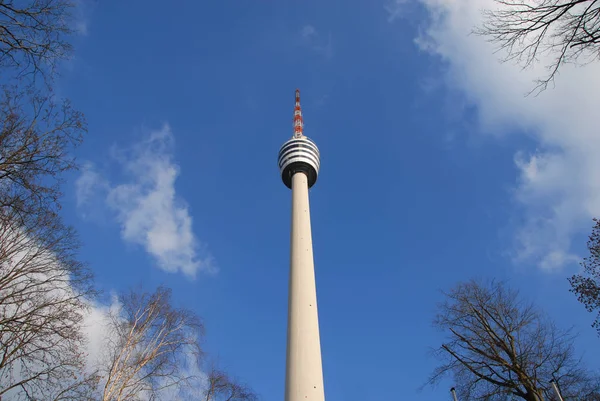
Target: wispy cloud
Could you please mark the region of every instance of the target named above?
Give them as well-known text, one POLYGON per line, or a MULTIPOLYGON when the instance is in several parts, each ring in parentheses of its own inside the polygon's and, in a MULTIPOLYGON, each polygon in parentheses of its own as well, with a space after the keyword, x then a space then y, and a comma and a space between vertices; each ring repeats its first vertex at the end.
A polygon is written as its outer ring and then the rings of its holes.
POLYGON ((71 27, 76 33, 83 36, 87 36, 89 34, 89 30, 91 15, 95 6, 95 1, 91 0, 74 0, 73 5, 71 27))
POLYGON ((76 197, 77 207, 81 216, 87 220, 92 220, 96 221, 102 211, 105 200, 103 197, 107 194, 110 189, 108 181, 96 171, 92 163, 86 161, 81 168, 79 176, 75 183, 76 197))
POLYGON ((330 60, 333 56, 333 42, 331 33, 327 34, 324 38, 313 25, 307 24, 300 29, 299 35, 301 39, 302 44, 318 54, 322 55, 326 59, 330 60))
POLYGON ((383 7, 388 14, 388 21, 391 22, 395 21, 399 17, 403 16, 407 9, 407 4, 408 0, 393 0, 389 2, 383 7))
POLYGON ((525 70, 512 63, 500 63, 501 53, 494 54, 494 47, 483 38, 468 33, 482 21, 481 9, 499 6, 492 0, 419 0, 430 13, 430 23, 416 41, 420 48, 440 58, 447 66, 446 84, 454 90, 458 90, 478 111, 480 131, 500 135, 506 132, 520 132, 537 140, 538 149, 531 151, 520 150, 515 156, 515 165, 519 174, 515 183, 514 197, 524 222, 515 232, 514 260, 532 262, 545 270, 555 270, 578 259, 570 246, 573 235, 590 229, 592 217, 600 215, 600 140, 596 115, 600 107, 600 82, 597 78, 600 74, 600 64, 592 64, 579 68, 572 65, 565 65, 556 81, 556 87, 549 89, 538 96, 523 96, 534 86, 534 80, 548 73, 544 67, 548 62, 547 55, 540 55, 539 64, 525 70))
POLYGON ((307 39, 317 34, 317 32, 313 25, 305 25, 301 30, 301 36, 306 39, 307 39))
POLYGON ((210 255, 200 258, 201 245, 192 231, 192 220, 187 203, 176 194, 175 183, 180 168, 173 160, 174 137, 168 123, 160 129, 150 132, 145 139, 129 148, 114 150, 113 157, 124 179, 119 183, 111 183, 88 163, 76 183, 77 204, 85 211, 91 200, 100 197, 121 226, 121 237, 126 242, 142 246, 154 259, 160 268, 169 272, 180 271, 193 278, 199 270, 209 272, 215 270, 210 255))

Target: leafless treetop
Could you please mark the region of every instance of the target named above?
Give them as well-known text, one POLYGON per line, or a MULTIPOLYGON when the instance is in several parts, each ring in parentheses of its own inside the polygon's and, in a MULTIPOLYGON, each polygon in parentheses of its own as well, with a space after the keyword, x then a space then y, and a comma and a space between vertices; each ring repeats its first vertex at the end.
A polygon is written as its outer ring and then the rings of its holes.
POLYGON ((254 392, 248 387, 233 380, 224 372, 213 368, 208 375, 208 387, 205 392, 203 399, 203 401, 256 401, 259 399, 254 392))
POLYGON ((137 400, 141 397, 155 397, 167 388, 188 385, 190 381, 197 379, 186 370, 185 359, 191 357, 197 360, 201 354, 199 340, 203 327, 198 317, 188 310, 174 308, 171 302, 171 290, 160 286, 154 293, 132 291, 120 297, 121 310, 111 316, 110 340, 106 347, 107 357, 106 367, 102 369, 105 383, 101 400, 106 401, 137 400))
POLYGON ((597 379, 589 374, 574 353, 572 335, 567 331, 560 330, 533 305, 522 300, 517 292, 498 282, 487 284, 472 281, 460 284, 446 294, 446 299, 440 306, 434 324, 448 335, 446 340, 435 353, 442 363, 434 372, 430 380, 431 384, 448 374, 453 375, 461 400, 504 401, 515 399, 530 401, 554 400, 550 382, 553 378, 558 381, 565 396, 574 399, 585 399, 599 390, 597 379))
POLYGON ((42 74, 45 79, 51 78, 55 71, 56 62, 68 58, 73 50, 71 45, 65 37, 73 32, 70 24, 71 12, 75 4, 69 0, 32 0, 28 1, 0 0, 0 67, 8 67, 16 69, 18 75, 34 75, 42 74))
POLYGON ((587 244, 590 255, 584 259, 582 263, 583 269, 583 273, 574 275, 569 279, 571 286, 571 291, 577 295, 578 299, 586 308, 590 312, 596 312, 596 317, 593 323, 593 327, 597 330, 600 336, 600 220, 594 218, 595 224, 587 244))
POLYGON ((491 41, 497 43, 501 49, 507 52, 506 60, 515 60, 526 67, 538 61, 543 54, 547 55, 552 59, 546 66, 549 71, 547 76, 540 79, 532 92, 543 90, 553 81, 561 66, 569 62, 583 64, 596 60, 600 57, 600 0, 495 0, 500 9, 484 11, 485 23, 474 32, 489 37, 491 41))
POLYGON ((11 218, 17 218, 20 224, 30 226, 28 219, 39 219, 41 215, 56 214, 60 205, 59 200, 61 196, 60 185, 64 178, 62 174, 77 167, 70 151, 81 142, 86 129, 85 122, 81 113, 73 110, 68 102, 57 104, 51 95, 40 95, 37 91, 28 89, 20 90, 15 87, 5 87, 0 96, 0 209, 10 209, 11 218))
POLYGON ((67 150, 78 143, 85 128, 81 115, 71 109, 68 103, 56 104, 49 95, 43 96, 34 90, 11 87, 0 93, 0 383, 0 395, 18 388, 33 398, 53 400, 55 396, 66 397, 65 388, 76 389, 66 382, 74 373, 81 371, 83 361, 81 349, 83 339, 79 330, 86 307, 85 298, 93 296, 90 273, 77 257, 79 243, 73 229, 64 225, 58 214, 61 173, 76 167, 67 150))

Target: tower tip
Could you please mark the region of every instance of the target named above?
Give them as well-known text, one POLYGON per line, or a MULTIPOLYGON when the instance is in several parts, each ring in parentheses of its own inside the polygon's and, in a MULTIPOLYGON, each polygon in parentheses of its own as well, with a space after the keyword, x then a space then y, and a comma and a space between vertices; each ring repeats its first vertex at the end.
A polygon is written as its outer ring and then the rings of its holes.
POLYGON ((303 121, 301 108, 300 103, 300 90, 296 88, 295 95, 295 99, 294 122, 294 138, 299 138, 303 137, 303 121))

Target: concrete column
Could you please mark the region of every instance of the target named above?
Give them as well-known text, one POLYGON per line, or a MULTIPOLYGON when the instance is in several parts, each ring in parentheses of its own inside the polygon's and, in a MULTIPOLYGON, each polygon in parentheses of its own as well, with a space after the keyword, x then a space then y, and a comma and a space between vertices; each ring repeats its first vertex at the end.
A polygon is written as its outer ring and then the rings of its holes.
POLYGON ((292 178, 291 254, 290 265, 288 318, 286 380, 285 401, 324 401, 324 392, 316 293, 314 266, 312 244, 307 176, 303 173, 296 173, 292 178))

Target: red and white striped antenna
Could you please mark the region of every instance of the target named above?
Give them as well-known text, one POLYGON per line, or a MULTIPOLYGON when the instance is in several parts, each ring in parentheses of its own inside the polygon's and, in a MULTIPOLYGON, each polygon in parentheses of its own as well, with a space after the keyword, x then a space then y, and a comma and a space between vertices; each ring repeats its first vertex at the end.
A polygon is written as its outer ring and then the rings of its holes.
POLYGON ((295 95, 295 99, 294 122, 294 138, 299 138, 303 137, 303 120, 301 108, 300 103, 300 93, 299 89, 296 89, 295 95))

